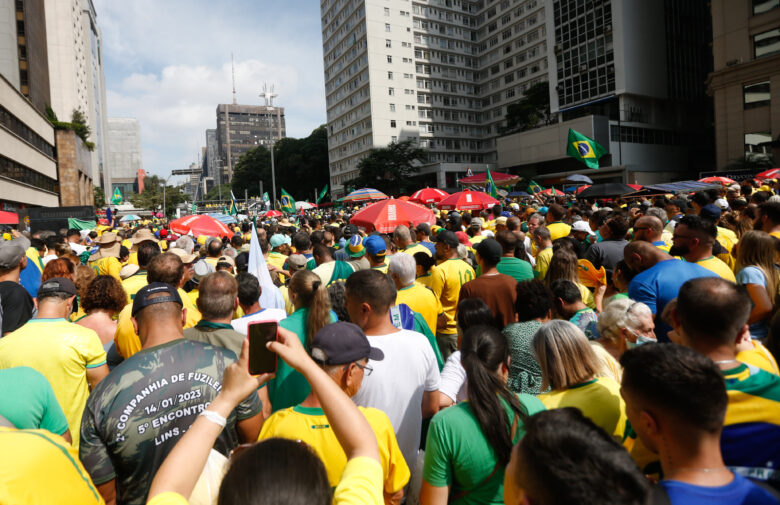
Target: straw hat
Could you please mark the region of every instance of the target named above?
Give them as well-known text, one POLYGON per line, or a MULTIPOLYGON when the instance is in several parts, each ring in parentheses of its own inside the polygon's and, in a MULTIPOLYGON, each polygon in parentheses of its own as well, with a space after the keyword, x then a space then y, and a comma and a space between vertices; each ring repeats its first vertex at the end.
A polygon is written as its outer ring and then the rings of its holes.
POLYGON ((90 256, 89 261, 93 261, 109 257, 114 257, 118 258, 120 250, 121 244, 118 240, 116 233, 110 232, 105 232, 96 241, 99 247, 98 251, 90 256))

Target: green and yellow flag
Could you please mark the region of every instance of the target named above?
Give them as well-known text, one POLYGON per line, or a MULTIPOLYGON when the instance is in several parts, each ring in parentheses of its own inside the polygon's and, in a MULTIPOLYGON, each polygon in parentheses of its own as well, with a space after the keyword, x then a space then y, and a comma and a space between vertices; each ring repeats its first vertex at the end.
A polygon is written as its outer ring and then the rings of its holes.
POLYGON ((588 168, 597 169, 599 168, 598 160, 607 152, 604 148, 592 139, 572 129, 569 129, 567 151, 567 155, 575 158, 584 163, 588 168))
POLYGON ((116 205, 118 205, 122 203, 123 197, 119 187, 118 186, 115 190, 111 199, 111 204, 116 205))
POLYGON ((497 189, 491 174, 489 168, 487 168, 486 180, 489 184, 487 190, 491 197, 498 199, 498 196, 497 189))
POLYGON ((319 204, 321 200, 325 197, 328 191, 328 185, 326 184, 325 186, 319 194, 315 203, 319 204))
POLYGON ((539 184, 532 180, 530 180, 527 189, 530 194, 535 194, 540 193, 545 189, 539 185, 539 184))
POLYGON ((281 196, 280 200, 281 204, 281 211, 289 213, 295 213, 295 201, 291 195, 289 194, 282 188, 281 191, 281 196))

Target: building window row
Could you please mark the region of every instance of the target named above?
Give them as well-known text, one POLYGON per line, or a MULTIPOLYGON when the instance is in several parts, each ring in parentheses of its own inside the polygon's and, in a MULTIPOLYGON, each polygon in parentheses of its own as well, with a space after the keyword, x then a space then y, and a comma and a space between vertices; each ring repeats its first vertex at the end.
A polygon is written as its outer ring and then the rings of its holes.
POLYGON ((55 148, 18 118, 0 105, 0 124, 16 135, 24 140, 40 152, 46 156, 53 159, 55 156, 55 148))
POLYGON ((753 39, 754 43, 754 52, 755 58, 758 58, 775 54, 780 53, 780 28, 778 28, 755 35, 753 39))
POLYGON ((745 110, 753 108, 765 106, 770 104, 770 82, 768 81, 743 86, 744 108, 745 110))
POLYGON ((612 125, 610 128, 610 137, 612 141, 617 142, 644 144, 669 145, 673 146, 684 145, 687 141, 684 135, 678 132, 672 131, 637 127, 612 125))
POLYGON ((752 11, 754 15, 762 14, 769 11, 780 7, 780 0, 752 0, 752 11))
POLYGON ((38 189, 55 193, 59 192, 59 186, 58 181, 4 156, 0 155, 0 177, 10 179, 15 182, 31 186, 38 189))

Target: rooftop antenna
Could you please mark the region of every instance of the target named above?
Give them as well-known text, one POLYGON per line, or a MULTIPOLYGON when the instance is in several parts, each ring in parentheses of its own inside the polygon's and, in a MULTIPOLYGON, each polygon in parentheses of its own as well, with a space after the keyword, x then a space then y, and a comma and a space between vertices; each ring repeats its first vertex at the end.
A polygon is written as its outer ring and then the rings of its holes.
POLYGON ((266 82, 263 85, 262 92, 258 95, 264 99, 266 108, 267 107, 273 108, 273 99, 278 96, 278 93, 274 93, 274 85, 272 84, 269 91, 266 82))
POLYGON ((232 78, 232 82, 233 86, 232 90, 233 98, 233 105, 237 105, 236 91, 235 80, 235 74, 234 61, 233 54, 231 51, 231 58, 232 78))

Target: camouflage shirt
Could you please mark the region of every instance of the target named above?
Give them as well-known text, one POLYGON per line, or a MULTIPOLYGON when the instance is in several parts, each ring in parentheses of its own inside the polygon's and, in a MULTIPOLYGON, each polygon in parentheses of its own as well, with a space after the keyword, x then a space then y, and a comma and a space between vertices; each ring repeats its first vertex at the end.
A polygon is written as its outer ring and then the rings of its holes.
MULTIPOLYGON (((230 350, 184 339, 179 339, 172 342, 140 351, 115 368, 90 394, 82 420, 79 456, 94 482, 99 485, 116 478, 118 504, 134 504, 141 505, 145 502, 153 477, 167 455, 184 433, 221 390, 221 381, 225 368, 237 358, 230 350)), ((261 402, 255 393, 240 403, 227 419, 227 425, 218 438, 214 448, 226 455, 239 444, 235 425, 237 421, 252 417, 261 412, 261 402)))

